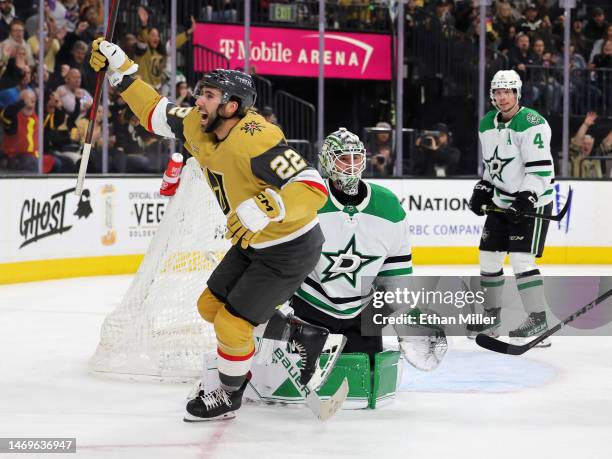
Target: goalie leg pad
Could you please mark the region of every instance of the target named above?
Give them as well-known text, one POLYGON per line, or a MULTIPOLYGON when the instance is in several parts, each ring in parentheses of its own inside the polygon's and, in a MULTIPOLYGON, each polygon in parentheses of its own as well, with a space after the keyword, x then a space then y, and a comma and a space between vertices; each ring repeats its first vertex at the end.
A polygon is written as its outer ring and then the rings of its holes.
POLYGON ((198 311, 204 320, 210 323, 214 323, 217 313, 220 309, 224 307, 224 303, 217 298, 207 287, 199 298, 197 304, 198 311))
POLYGON ((385 351, 374 355, 374 370, 372 374, 372 391, 369 402, 369 407, 373 409, 389 402, 394 398, 401 379, 402 370, 401 353, 397 351, 385 351))

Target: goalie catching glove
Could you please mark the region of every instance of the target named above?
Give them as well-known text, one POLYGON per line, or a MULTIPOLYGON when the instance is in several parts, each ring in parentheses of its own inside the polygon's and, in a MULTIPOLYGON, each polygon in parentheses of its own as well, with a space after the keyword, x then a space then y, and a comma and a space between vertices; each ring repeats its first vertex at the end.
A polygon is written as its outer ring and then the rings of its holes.
POLYGON ((105 40, 104 37, 99 37, 92 42, 92 51, 89 63, 92 68, 97 72, 102 71, 109 67, 114 73, 109 75, 109 80, 111 85, 115 86, 120 83, 124 76, 134 74, 138 69, 138 65, 128 57, 124 51, 118 46, 105 40))
POLYGON ((227 231, 225 237, 231 240, 232 245, 236 244, 240 241, 241 246, 244 250, 248 247, 255 235, 266 227, 271 222, 275 222, 282 221, 285 216, 285 209, 283 201, 280 194, 269 188, 254 197, 243 202, 239 205, 235 212, 231 213, 227 221, 227 231))

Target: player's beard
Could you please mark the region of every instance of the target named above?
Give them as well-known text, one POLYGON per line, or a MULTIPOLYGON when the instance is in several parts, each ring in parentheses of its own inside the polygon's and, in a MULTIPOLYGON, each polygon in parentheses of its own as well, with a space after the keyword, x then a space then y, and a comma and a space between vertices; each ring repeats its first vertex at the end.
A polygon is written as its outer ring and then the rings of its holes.
POLYGON ((220 126, 222 121, 231 119, 237 116, 237 114, 231 115, 233 116, 226 117, 220 114, 219 111, 221 107, 218 107, 216 111, 212 115, 212 113, 208 114, 208 119, 206 127, 202 129, 206 133, 212 133, 220 126))

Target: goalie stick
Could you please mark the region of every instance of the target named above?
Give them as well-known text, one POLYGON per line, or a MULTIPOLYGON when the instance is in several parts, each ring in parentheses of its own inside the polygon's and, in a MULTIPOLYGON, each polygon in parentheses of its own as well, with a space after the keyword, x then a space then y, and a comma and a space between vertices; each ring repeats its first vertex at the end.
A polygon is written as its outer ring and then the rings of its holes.
POLYGON ((481 333, 476 336, 476 343, 480 346, 484 348, 495 352, 513 355, 521 355, 558 331, 566 325, 585 313, 597 305, 603 302, 612 295, 612 288, 590 303, 580 309, 555 326, 531 341, 523 345, 515 345, 503 342, 490 336, 481 333))
MULTIPOLYGON (((75 189, 75 194, 80 197, 83 190, 84 180, 87 170, 92 144, 92 140, 97 110, 104 80, 106 72, 104 70, 97 73, 95 91, 93 97, 93 102, 89 114, 89 121, 82 153, 81 161, 75 189)), ((119 5, 119 0, 112 0, 110 8, 110 16, 106 31, 105 40, 112 41, 119 5)))
MULTIPOLYGON (((537 218, 545 220, 555 221, 559 222, 563 219, 570 207, 573 194, 573 190, 570 186, 567 199, 565 205, 557 215, 545 215, 539 214, 535 212, 525 212, 518 215, 524 217, 537 218)), ((483 205, 483 210, 486 214, 495 213, 499 213, 509 215, 515 215, 507 209, 494 206, 489 206, 483 205)))

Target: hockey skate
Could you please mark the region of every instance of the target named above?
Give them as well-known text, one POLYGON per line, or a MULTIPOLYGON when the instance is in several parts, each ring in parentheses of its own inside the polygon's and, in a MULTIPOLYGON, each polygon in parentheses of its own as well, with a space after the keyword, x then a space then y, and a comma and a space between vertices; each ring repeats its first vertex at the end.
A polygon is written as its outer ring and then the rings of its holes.
POLYGON ((491 323, 468 324, 466 327, 468 338, 473 340, 480 333, 488 335, 494 338, 499 338, 499 330, 501 323, 501 308, 494 308, 486 309, 485 307, 482 318, 493 318, 493 322, 491 323))
MULTIPOLYGON (((531 339, 545 332, 548 328, 546 316, 546 312, 539 312, 529 313, 528 317, 516 329, 509 332, 510 343, 516 345, 522 345, 531 339)), ((551 342, 549 338, 547 338, 534 347, 551 347, 551 342)))
POLYGON ((299 353, 301 366, 300 375, 300 382, 316 390, 324 384, 329 376, 346 342, 346 338, 342 335, 336 334, 330 334, 326 328, 313 325, 300 319, 294 315, 288 317, 290 329, 288 343, 299 353), (330 354, 323 367, 319 366, 320 355, 325 352, 330 354))
MULTIPOLYGON (((250 371, 243 384, 238 390, 230 392, 220 387, 210 392, 206 393, 199 388, 195 397, 188 401, 184 418, 184 422, 195 422, 230 419, 236 416, 235 411, 241 407, 243 393, 251 377, 250 371)), ((198 388, 202 387, 198 384, 198 388)))

